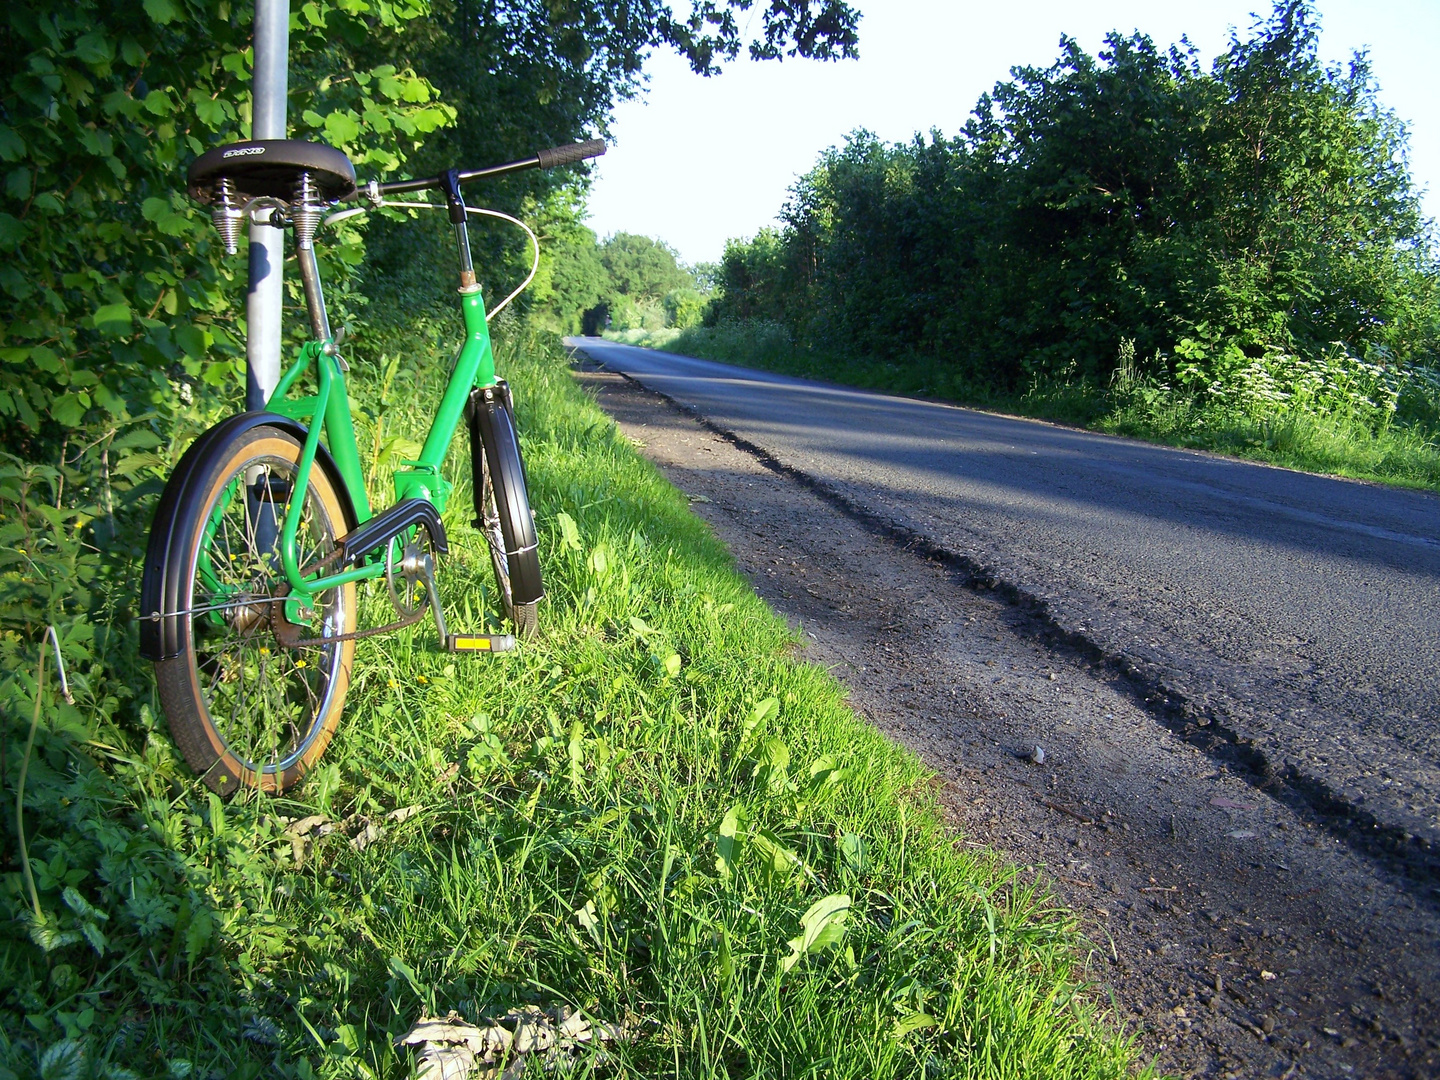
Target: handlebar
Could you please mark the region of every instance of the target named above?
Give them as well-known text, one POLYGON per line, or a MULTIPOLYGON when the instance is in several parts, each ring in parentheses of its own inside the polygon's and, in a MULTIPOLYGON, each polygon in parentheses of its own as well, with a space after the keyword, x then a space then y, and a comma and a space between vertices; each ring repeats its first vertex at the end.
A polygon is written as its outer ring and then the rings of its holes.
POLYGON ((479 179, 499 176, 532 168, 549 169, 600 156, 606 152, 606 145, 603 140, 597 139, 543 150, 531 157, 499 165, 472 170, 460 170, 427 178, 420 178, 383 183, 372 182, 358 189, 357 196, 373 197, 435 189, 445 190, 449 185, 451 175, 458 184, 466 184, 479 179))

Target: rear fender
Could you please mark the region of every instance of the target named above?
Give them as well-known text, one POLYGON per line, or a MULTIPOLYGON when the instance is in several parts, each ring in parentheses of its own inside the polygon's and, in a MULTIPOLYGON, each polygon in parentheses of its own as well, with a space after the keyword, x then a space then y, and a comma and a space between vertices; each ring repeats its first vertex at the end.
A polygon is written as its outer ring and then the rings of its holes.
MULTIPOLYGON (((170 476, 158 504, 149 535, 141 585, 140 626, 140 656, 156 662, 179 656, 188 637, 187 596, 188 560, 195 543, 202 501, 223 455, 233 440, 262 425, 282 430, 304 443, 308 429, 298 421, 273 413, 255 411, 233 416, 203 433, 191 444, 170 476)), ((340 534, 353 527, 356 519, 350 495, 331 456, 322 443, 317 449, 315 466, 328 471, 348 519, 335 527, 340 534)))

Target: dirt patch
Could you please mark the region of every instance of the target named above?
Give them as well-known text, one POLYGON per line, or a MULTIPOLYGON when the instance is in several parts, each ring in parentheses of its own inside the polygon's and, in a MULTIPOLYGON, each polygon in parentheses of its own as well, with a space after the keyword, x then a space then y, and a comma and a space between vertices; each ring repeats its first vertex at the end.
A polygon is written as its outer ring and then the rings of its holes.
POLYGON ((860 714, 919 754, 946 782, 946 801, 967 838, 1046 874, 1094 942, 1087 973, 1112 996, 1117 1014, 1137 1031, 1142 1052, 1168 1073, 1210 1077, 1425 1077, 1440 1073, 1438 919, 1385 870, 1335 838, 1322 821, 1263 792, 1241 762, 1218 761, 1166 726, 1164 700, 1147 700, 1134 681, 1059 634, 1044 619, 923 553, 900 546, 886 531, 774 469, 665 399, 611 373, 583 369, 576 373, 644 454, 659 465, 727 545, 760 594, 805 635, 808 658, 831 668, 860 714))

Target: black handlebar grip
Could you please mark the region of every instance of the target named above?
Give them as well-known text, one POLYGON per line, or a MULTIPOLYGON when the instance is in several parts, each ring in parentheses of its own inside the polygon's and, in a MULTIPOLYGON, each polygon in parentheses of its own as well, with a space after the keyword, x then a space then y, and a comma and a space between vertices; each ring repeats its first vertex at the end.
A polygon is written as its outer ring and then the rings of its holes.
POLYGON ((606 152, 606 145, 603 140, 596 139, 580 143, 566 145, 540 151, 537 155, 539 167, 546 169, 566 165, 586 159, 601 156, 606 152))

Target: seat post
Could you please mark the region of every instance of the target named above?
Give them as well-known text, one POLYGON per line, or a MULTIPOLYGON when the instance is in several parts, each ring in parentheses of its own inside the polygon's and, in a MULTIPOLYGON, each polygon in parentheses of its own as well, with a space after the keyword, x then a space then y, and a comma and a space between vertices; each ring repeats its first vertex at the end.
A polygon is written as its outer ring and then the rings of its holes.
POLYGON ((301 274, 313 336, 321 342, 330 342, 331 334, 313 242, 325 205, 310 172, 306 170, 301 172, 291 204, 290 216, 295 230, 298 263, 301 274))

